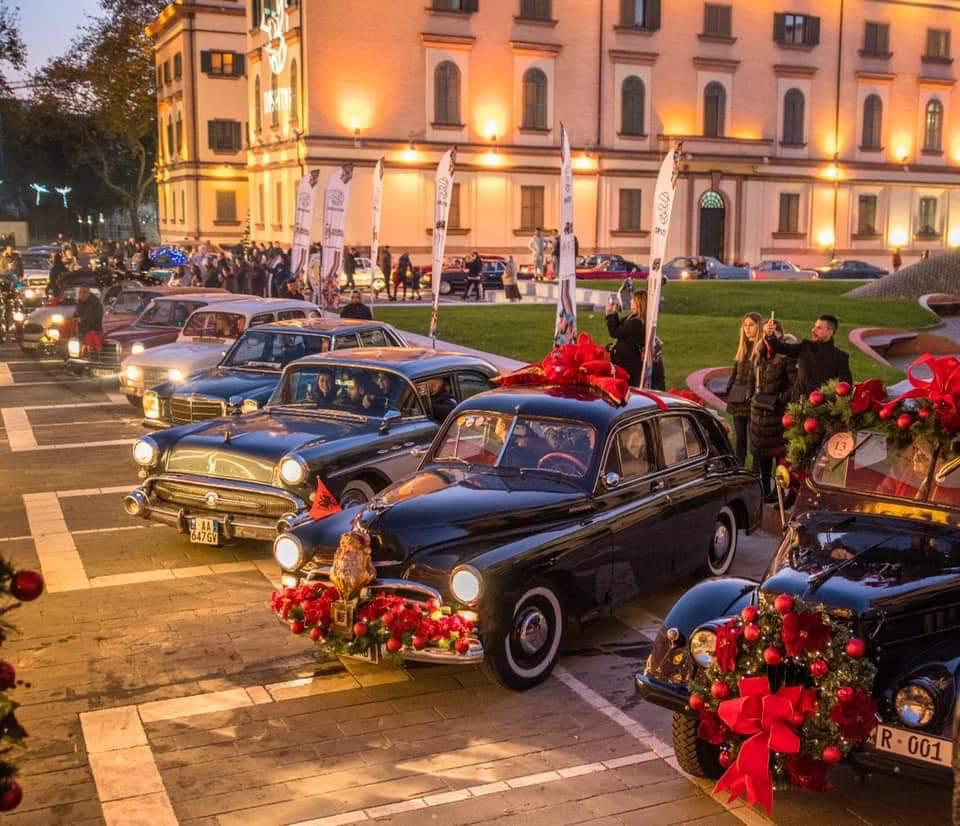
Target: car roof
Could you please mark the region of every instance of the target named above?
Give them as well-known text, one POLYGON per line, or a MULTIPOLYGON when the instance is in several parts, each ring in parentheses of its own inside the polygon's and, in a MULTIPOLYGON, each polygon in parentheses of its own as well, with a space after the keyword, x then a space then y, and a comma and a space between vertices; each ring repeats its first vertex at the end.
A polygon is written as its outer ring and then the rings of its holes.
POLYGON ((235 313, 254 315, 258 313, 286 309, 305 309, 318 310, 317 306, 305 301, 290 299, 260 298, 249 296, 238 296, 232 293, 228 293, 223 296, 211 296, 217 300, 218 309, 235 313), (229 306, 218 306, 222 304, 228 304, 229 306))
POLYGON ((496 369, 488 362, 480 357, 462 353, 437 351, 427 348, 394 348, 351 348, 330 353, 307 356, 293 363, 297 365, 319 364, 354 365, 376 368, 383 367, 400 373, 411 379, 464 367, 486 367, 496 373, 496 369))
POLYGON ((300 330, 314 332, 359 332, 374 329, 390 328, 392 326, 382 321, 358 319, 323 318, 315 317, 300 319, 289 319, 260 325, 255 329, 262 330, 283 331, 300 330))
MULTIPOLYGON (((168 289, 181 289, 182 291, 171 295, 166 294, 158 295, 155 300, 161 300, 188 299, 192 298, 201 299, 208 303, 220 303, 231 302, 235 295, 228 292, 211 290, 205 292, 201 289, 195 288, 165 288, 168 289)), ((148 291, 153 291, 164 288, 151 288, 147 287, 148 291)))
POLYGON ((153 294, 157 297, 179 296, 192 295, 202 295, 206 297, 213 295, 231 295, 226 291, 219 288, 175 287, 163 285, 137 285, 123 288, 122 293, 133 292, 145 292, 153 294))
POLYGON ((700 406, 680 397, 653 391, 631 392, 625 404, 618 405, 606 399, 599 391, 584 387, 558 386, 543 387, 512 387, 499 389, 472 396, 466 403, 469 408, 537 417, 570 419, 580 421, 603 428, 625 415, 652 411, 659 408, 658 399, 671 411, 702 410, 700 406))

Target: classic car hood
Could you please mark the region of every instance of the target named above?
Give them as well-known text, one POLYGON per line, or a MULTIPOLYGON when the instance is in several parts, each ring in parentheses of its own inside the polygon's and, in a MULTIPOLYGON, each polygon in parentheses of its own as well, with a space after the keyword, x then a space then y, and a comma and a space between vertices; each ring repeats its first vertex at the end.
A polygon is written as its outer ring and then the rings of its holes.
POLYGON ((76 308, 75 305, 45 305, 31 312, 26 319, 27 323, 39 324, 45 326, 51 323, 52 316, 56 314, 62 315, 65 320, 73 317, 76 308))
POLYGON ((168 327, 137 327, 129 326, 122 329, 111 331, 107 340, 112 341, 127 347, 136 342, 146 343, 157 339, 173 340, 179 335, 179 329, 168 327))
POLYGON ((173 396, 187 396, 191 394, 226 399, 236 396, 248 397, 260 391, 272 390, 279 381, 282 373, 278 372, 215 367, 197 374, 189 381, 176 386, 173 396))
POLYGON ((184 366, 188 368, 201 369, 214 365, 221 359, 225 349, 229 348, 231 342, 204 342, 179 341, 155 347, 129 359, 128 363, 143 367, 159 367, 163 368, 184 366))
POLYGON ((167 431, 171 435, 182 433, 168 453, 165 464, 168 471, 222 477, 271 484, 277 461, 291 452, 331 442, 348 449, 351 437, 367 441, 376 430, 376 424, 330 417, 279 415, 265 411, 237 418, 217 419, 197 425, 189 425, 167 431))
POLYGON ((424 549, 452 543, 476 542, 478 551, 488 548, 508 534, 513 536, 535 532, 535 526, 571 518, 571 513, 587 511, 587 494, 572 484, 541 474, 520 475, 455 468, 438 468, 434 466, 388 488, 362 511, 359 518, 378 539, 374 549, 376 556, 395 560, 411 558, 424 549))

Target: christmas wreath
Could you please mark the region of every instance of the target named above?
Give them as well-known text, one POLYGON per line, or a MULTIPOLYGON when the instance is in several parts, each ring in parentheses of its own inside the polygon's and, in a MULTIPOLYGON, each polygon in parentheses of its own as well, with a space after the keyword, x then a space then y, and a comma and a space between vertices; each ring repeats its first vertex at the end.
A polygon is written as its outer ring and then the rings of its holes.
POLYGON ((378 643, 392 655, 407 650, 440 649, 462 655, 468 652, 475 629, 474 623, 433 600, 424 603, 412 602, 396 595, 380 594, 359 598, 355 609, 353 625, 343 635, 336 632, 334 621, 334 606, 341 599, 337 588, 315 583, 305 583, 271 593, 271 608, 295 635, 306 634, 330 654, 363 655, 378 643))
POLYGON ((877 724, 876 707, 871 694, 877 667, 865 656, 865 643, 824 612, 784 593, 774 598, 763 593, 759 606, 751 605, 717 629, 713 661, 688 684, 690 708, 699 714, 698 738, 719 748, 718 761, 726 770, 717 783, 713 793, 728 790, 732 800, 744 795, 750 805, 760 803, 770 814, 774 780, 816 792, 829 789, 826 770, 864 742, 877 724))
POLYGON ((873 379, 854 385, 834 379, 788 407, 782 421, 787 442, 787 459, 794 468, 803 468, 822 441, 836 432, 865 430, 881 433, 892 443, 903 446, 920 440, 939 448, 944 457, 956 456, 960 450, 960 360, 952 356, 935 357, 928 354, 917 359, 906 372, 912 389, 891 400, 881 379, 873 379), (928 381, 917 378, 913 371, 920 366, 928 367, 933 377, 928 381))

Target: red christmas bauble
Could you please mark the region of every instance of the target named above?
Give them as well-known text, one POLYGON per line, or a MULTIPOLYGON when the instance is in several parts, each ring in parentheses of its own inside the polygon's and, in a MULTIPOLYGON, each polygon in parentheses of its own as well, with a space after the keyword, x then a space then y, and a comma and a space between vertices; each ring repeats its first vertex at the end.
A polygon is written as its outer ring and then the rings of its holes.
POLYGON ((368 627, 365 623, 361 622, 357 622, 353 627, 353 632, 355 636, 360 637, 365 637, 368 633, 368 627))
POLYGON ((851 638, 848 642, 845 649, 847 655, 854 659, 858 659, 864 656, 865 652, 865 643, 862 639, 856 638, 851 638))
POLYGON ((762 632, 760 626, 754 623, 750 623, 744 627, 743 636, 749 642, 755 642, 760 639, 762 632))
POLYGON ((846 382, 842 381, 838 382, 835 388, 836 395, 840 397, 845 397, 849 395, 852 389, 850 384, 846 382))
POLYGON ((455 645, 455 649, 458 654, 462 655, 467 653, 470 647, 470 641, 466 638, 461 638, 456 641, 455 645))
POLYGON ((9 663, 5 661, 0 661, 0 692, 14 688, 16 684, 16 673, 14 667, 9 663))
POLYGON ((412 643, 413 647, 417 650, 423 650, 426 646, 426 639, 421 636, 414 636, 412 639, 412 643))
POLYGON ((819 424, 816 418, 812 417, 808 417, 803 424, 803 428, 806 433, 811 434, 817 432, 819 428, 819 424))
POLYGON ((826 661, 819 659, 810 664, 810 674, 816 679, 822 679, 829 671, 829 667, 826 661))
POLYGON ((698 712, 704 708, 705 708, 705 702, 702 696, 697 693, 692 693, 689 698, 688 703, 691 709, 698 712))
POLYGON ((922 420, 928 419, 931 414, 930 408, 926 407, 920 407, 917 412, 918 417, 922 420))
POLYGON ((842 686, 837 691, 837 696, 838 702, 845 705, 850 703, 853 699, 855 694, 853 688, 849 686, 842 686))
POLYGON ((789 429, 793 427, 796 422, 795 417, 789 414, 787 414, 782 417, 781 423, 784 429, 789 429))
POLYGON ((298 635, 302 634, 304 630, 304 626, 302 622, 298 621, 294 621, 290 626, 291 633, 298 635))
POLYGON ((825 400, 824 394, 820 390, 815 390, 808 395, 808 400, 812 406, 817 407, 823 404, 825 400))
POLYGON ((725 683, 718 680, 711 685, 711 694, 715 699, 722 700, 728 697, 730 692, 729 686, 725 683))
POLYGON ((14 597, 21 601, 26 602, 34 600, 40 596, 44 589, 44 581, 42 575, 32 570, 23 570, 18 572, 13 576, 10 588, 14 597))
POLYGON ((842 754, 836 746, 831 745, 824 748, 821 757, 824 762, 830 765, 835 765, 839 763, 842 758, 842 754))
POLYGON ((878 415, 881 420, 888 420, 892 418, 896 408, 892 405, 885 405, 881 407, 878 415))
POLYGON ((741 617, 745 623, 755 623, 759 615, 757 609, 754 605, 750 605, 741 610, 741 617))
POLYGON ((310 630, 309 635, 312 641, 317 642, 323 639, 322 631, 320 627, 315 627, 310 630))
POLYGON ((718 757, 718 761, 721 766, 725 768, 729 766, 733 761, 733 757, 729 750, 723 748, 719 753, 718 757))
POLYGON ((896 420, 897 427, 902 430, 907 430, 913 425, 913 417, 907 413, 903 413, 896 420))
POLYGON ((779 650, 776 647, 770 646, 763 651, 763 657, 766 664, 772 666, 778 666, 782 661, 782 656, 779 650))
POLYGON ((774 601, 774 607, 780 614, 784 615, 791 612, 794 606, 794 600, 792 596, 788 594, 779 594, 774 601))
POLYGON ((12 811, 21 803, 23 795, 21 787, 15 782, 4 788, 0 795, 0 812, 12 811))
POLYGON ((398 651, 402 648, 402 641, 394 637, 390 637, 386 643, 386 647, 389 652, 394 653, 398 651))

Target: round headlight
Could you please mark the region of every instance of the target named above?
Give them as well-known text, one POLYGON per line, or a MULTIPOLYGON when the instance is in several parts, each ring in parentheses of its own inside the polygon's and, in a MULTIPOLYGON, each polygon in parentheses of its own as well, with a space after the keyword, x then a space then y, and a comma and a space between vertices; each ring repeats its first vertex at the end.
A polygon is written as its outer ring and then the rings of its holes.
POLYGON ((51 340, 55 341, 59 340, 61 333, 60 329, 53 328, 49 328, 46 332, 47 337, 51 340))
POLYGON ((68 353, 70 357, 78 358, 80 355, 80 351, 81 347, 79 339, 71 338, 68 343, 68 353))
POLYGON ((24 297, 27 299, 32 299, 35 295, 35 291, 29 288, 24 291, 24 297))
POLYGON ((160 419, 160 401, 157 393, 151 390, 144 394, 142 403, 145 417, 149 419, 160 419))
POLYGON ((141 371, 139 367, 131 365, 126 368, 125 374, 127 379, 132 382, 137 381, 141 376, 141 371))
POLYGON ((713 661, 715 655, 716 641, 716 636, 715 632, 709 629, 701 629, 694 632, 690 639, 689 646, 690 654, 698 666, 702 668, 708 667, 713 661))
POLYGON ((144 467, 151 467, 156 464, 159 456, 159 449, 157 444, 152 438, 144 437, 136 441, 133 448, 133 453, 135 461, 140 465, 144 467))
POLYGON ((936 699, 926 686, 914 682, 901 688, 895 696, 895 708, 900 719, 905 725, 915 728, 922 728, 930 723, 936 713, 936 699))
POLYGON ((63 315, 59 313, 56 313, 51 316, 51 324, 57 325, 62 324, 65 320, 63 315))
POLYGON ((282 569, 289 571, 297 570, 303 562, 303 551, 300 542, 292 536, 287 534, 282 534, 274 542, 274 557, 282 569))
POLYGON ((294 457, 287 457, 281 460, 279 467, 279 474, 281 479, 285 484, 293 486, 301 484, 306 478, 308 470, 302 460, 294 457))
POLYGON ((135 342, 131 348, 131 354, 136 355, 140 354, 145 350, 143 343, 139 342, 135 342))
POLYGON ((256 400, 249 399, 245 399, 242 403, 241 408, 241 413, 244 414, 255 412, 260 408, 256 400))
POLYGON ((466 604, 471 604, 477 601, 481 592, 482 582, 480 577, 473 569, 462 567, 454 570, 450 578, 450 591, 459 602, 466 604))
POLYGON ((25 317, 24 313, 20 311, 15 311, 13 314, 13 320, 16 322, 23 322, 25 317))
POLYGON ((185 378, 184 373, 180 369, 176 368, 169 369, 168 376, 170 381, 178 383, 183 382, 185 378))

